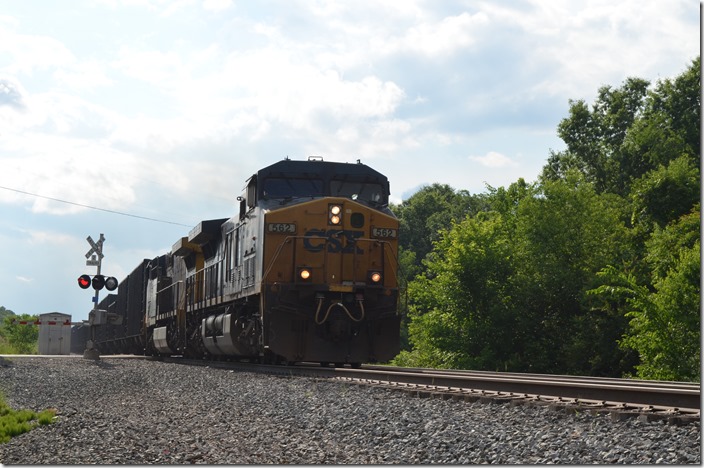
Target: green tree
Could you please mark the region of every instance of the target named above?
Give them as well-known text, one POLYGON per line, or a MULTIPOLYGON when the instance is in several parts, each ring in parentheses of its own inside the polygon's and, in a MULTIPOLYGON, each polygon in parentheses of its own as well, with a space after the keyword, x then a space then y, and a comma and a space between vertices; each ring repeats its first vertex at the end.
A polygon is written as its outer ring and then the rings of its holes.
POLYGON ((698 206, 694 212, 669 225, 663 230, 658 228, 647 244, 648 252, 647 261, 652 267, 652 289, 647 285, 639 284, 635 276, 610 265, 599 273, 605 282, 591 293, 610 298, 625 299, 629 327, 621 342, 621 346, 638 352, 641 361, 636 367, 638 377, 647 379, 701 381, 700 310, 700 285, 701 271, 699 226, 700 214, 698 206))
MULTIPOLYGON (((468 215, 483 209, 483 197, 470 195, 467 191, 457 191, 448 185, 436 183, 429 186, 425 186, 399 205, 392 205, 391 209, 400 220, 399 249, 399 257, 401 278, 401 282, 404 286, 424 270, 423 261, 432 250, 432 244, 440 238, 443 231, 449 229, 453 221, 462 219, 468 215)), ((409 350, 410 345, 408 335, 409 317, 407 307, 406 290, 402 287, 404 295, 401 301, 401 310, 404 316, 401 332, 401 349, 409 350)))
POLYGON ((0 306, 0 323, 4 323, 4 318, 8 316, 13 316, 16 314, 11 310, 7 309, 3 306, 0 306))
MULTIPOLYGON (((701 100, 701 57, 697 57, 683 73, 675 78, 659 81, 655 90, 650 94, 646 111, 643 118, 652 121, 659 126, 659 141, 664 142, 681 141, 681 144, 660 148, 660 152, 650 153, 659 157, 651 157, 652 167, 656 167, 661 164, 666 165, 668 161, 684 154, 688 155, 699 165, 701 152, 700 144, 701 100)), ((640 147, 644 151, 649 151, 649 146, 640 147)))
POLYGON ((472 196, 466 191, 457 191, 447 184, 436 183, 429 186, 425 186, 399 205, 391 207, 400 220, 400 228, 399 241, 402 249, 414 253, 413 262, 416 267, 420 267, 424 258, 432 251, 433 243, 441 238, 441 233, 449 228, 454 220, 460 220, 483 209, 485 205, 481 196, 472 196))
POLYGON ((660 81, 652 88, 646 80, 629 78, 618 88, 602 86, 593 105, 571 100, 569 115, 559 124, 558 133, 568 146, 565 151, 551 154, 537 183, 529 184, 521 179, 507 188, 487 187, 487 193, 473 196, 439 184, 425 188, 398 208, 402 222, 401 256, 409 274, 409 341, 413 347, 397 357, 400 364, 618 376, 637 371, 640 377, 698 379, 699 358, 700 232, 699 222, 700 174, 700 57, 678 77, 660 81))
POLYGON ((614 341, 603 343, 601 348, 595 348, 593 337, 606 328, 612 336, 619 337, 624 325, 601 320, 601 331, 586 326, 589 308, 585 295, 597 272, 622 254, 625 227, 621 220, 622 206, 617 196, 597 194, 592 184, 576 171, 566 179, 533 186, 520 181, 506 189, 495 190, 491 201, 495 211, 480 214, 456 224, 436 244, 434 252, 426 261, 427 271, 412 282, 410 288, 411 305, 409 330, 413 351, 400 357, 407 362, 442 367, 468 367, 493 370, 552 372, 593 372, 595 365, 600 373, 615 373, 614 369, 594 358, 598 353, 622 355, 614 341))
POLYGON ((633 201, 633 225, 643 225, 647 232, 651 231, 654 225, 662 227, 686 213, 699 201, 700 193, 700 173, 698 168, 687 155, 683 155, 669 162, 666 166, 662 165, 656 169, 649 172, 634 183, 630 196, 633 201))
POLYGON ((605 191, 625 196, 629 193, 631 183, 650 171, 686 154, 698 168, 700 164, 700 153, 701 64, 698 56, 687 70, 673 80, 668 79, 659 81, 653 90, 648 90, 649 82, 636 78, 628 78, 620 88, 602 87, 591 109, 583 100, 570 101, 569 116, 561 121, 558 127, 558 133, 568 147, 562 152, 552 152, 542 173, 543 178, 549 180, 563 178, 570 169, 578 170, 594 183, 598 192, 605 191))
POLYGON ((520 315, 520 327, 516 332, 522 347, 519 351, 522 356, 520 370, 531 370, 540 372, 612 375, 620 372, 619 366, 623 357, 614 341, 604 340, 605 336, 618 337, 622 330, 623 322, 618 315, 601 315, 598 321, 590 311, 592 307, 586 296, 600 269, 627 256, 626 228, 622 220, 624 202, 614 195, 597 193, 595 186, 577 171, 571 171, 564 180, 546 182, 540 185, 538 195, 524 198, 518 207, 516 219, 516 229, 513 237, 515 274, 511 296, 516 303, 515 308, 520 315), (612 356, 607 361, 599 356, 612 356))
POLYGON ((411 322, 409 327, 413 350, 401 354, 395 361, 400 364, 447 368, 493 368, 496 362, 505 360, 506 356, 495 345, 503 343, 507 345, 511 342, 500 338, 502 334, 509 336, 514 327, 501 321, 512 320, 507 305, 495 300, 505 295, 502 291, 510 274, 509 250, 510 238, 504 230, 505 225, 499 212, 482 213, 458 223, 437 242, 436 255, 426 260, 427 272, 415 279, 410 286, 411 305, 410 310, 411 322))
POLYGON ((633 174, 627 172, 621 147, 631 126, 642 111, 649 82, 636 78, 628 78, 621 88, 603 87, 599 89, 597 98, 591 110, 583 100, 570 101, 569 117, 562 120, 558 126, 558 134, 567 146, 567 151, 551 154, 547 164, 543 171, 543 177, 549 180, 564 178, 570 170, 578 170, 583 173, 588 181, 594 183, 598 192, 607 191, 622 194, 627 192, 628 183, 633 174))
POLYGON ((6 316, 3 321, 3 335, 10 346, 14 349, 17 354, 34 354, 37 352, 38 340, 38 327, 34 326, 20 325, 18 321, 37 321, 38 317, 26 314, 22 314, 18 316, 6 316))

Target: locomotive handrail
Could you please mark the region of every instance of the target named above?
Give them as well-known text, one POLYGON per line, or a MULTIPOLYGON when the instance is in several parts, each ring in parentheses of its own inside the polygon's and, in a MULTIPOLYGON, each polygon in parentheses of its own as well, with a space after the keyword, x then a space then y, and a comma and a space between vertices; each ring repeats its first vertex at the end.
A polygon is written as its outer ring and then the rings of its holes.
MULTIPOLYGON (((178 313, 179 309, 179 305, 178 303, 180 298, 178 296, 178 290, 177 288, 175 300, 173 301, 174 305, 169 311, 160 311, 160 304, 157 298, 157 317, 162 314, 175 311, 178 313)), ((157 297, 162 293, 180 284, 184 284, 184 280, 179 280, 161 289, 156 291, 157 297)))
MULTIPOLYGON (((166 287, 156 291, 157 299, 157 317, 161 313, 170 312, 168 311, 161 311, 159 305, 160 307, 160 304, 158 300, 159 295, 165 291, 178 284, 182 282, 183 281, 178 281, 175 283, 173 283, 166 287)), ((173 311, 173 307, 172 309, 169 311, 173 311)))
POLYGON ((268 276, 283 247, 285 243, 290 243, 291 239, 305 238, 303 236, 286 236, 282 242, 279 245, 267 269, 262 275, 262 282, 264 282, 268 276))
POLYGON ((179 280, 178 282, 172 283, 168 286, 162 289, 157 291, 157 294, 161 293, 174 286, 179 284, 180 283, 184 283, 184 281, 183 280, 179 280))

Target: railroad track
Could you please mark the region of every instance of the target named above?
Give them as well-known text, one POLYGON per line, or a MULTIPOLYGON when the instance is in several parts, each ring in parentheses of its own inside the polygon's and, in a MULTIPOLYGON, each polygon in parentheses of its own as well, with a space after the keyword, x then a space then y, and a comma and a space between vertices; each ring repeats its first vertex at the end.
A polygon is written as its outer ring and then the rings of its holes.
POLYGON ((360 369, 323 367, 315 365, 277 366, 249 363, 191 360, 179 358, 162 358, 167 361, 281 375, 334 379, 352 384, 377 386, 407 392, 418 396, 493 403, 548 405, 558 410, 589 411, 595 413, 609 413, 613 419, 636 417, 646 420, 663 420, 673 424, 687 423, 700 420, 700 385, 695 383, 669 382, 571 376, 406 368, 366 365, 360 369))

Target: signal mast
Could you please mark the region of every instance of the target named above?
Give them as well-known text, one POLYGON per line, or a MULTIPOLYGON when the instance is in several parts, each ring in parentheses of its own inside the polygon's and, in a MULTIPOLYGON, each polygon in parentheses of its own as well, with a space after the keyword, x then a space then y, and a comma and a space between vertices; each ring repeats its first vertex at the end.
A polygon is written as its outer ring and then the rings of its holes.
POLYGON ((99 353, 95 345, 95 326, 102 325, 108 323, 117 324, 121 323, 121 317, 113 313, 109 313, 105 310, 98 309, 99 299, 99 292, 104 286, 107 291, 114 291, 118 286, 118 282, 116 278, 112 277, 106 277, 101 274, 101 266, 104 256, 102 252, 103 245, 105 238, 102 232, 98 241, 96 242, 88 235, 87 240, 92 247, 86 254, 86 266, 97 266, 97 273, 92 278, 87 274, 80 275, 78 279, 78 284, 81 289, 88 289, 91 285, 95 292, 93 299, 92 297, 93 308, 89 314, 89 319, 86 324, 90 327, 91 339, 87 341, 83 357, 87 359, 99 360, 99 353))

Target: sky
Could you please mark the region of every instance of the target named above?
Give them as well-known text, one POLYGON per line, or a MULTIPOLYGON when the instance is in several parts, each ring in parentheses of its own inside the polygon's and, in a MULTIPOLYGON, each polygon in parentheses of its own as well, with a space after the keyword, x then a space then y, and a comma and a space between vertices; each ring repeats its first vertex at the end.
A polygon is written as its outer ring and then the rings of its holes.
POLYGON ((0 0, 0 246, 0 305, 19 314, 66 313, 75 321, 87 319, 93 291, 78 288, 78 275, 96 273, 96 267, 86 265, 87 236, 96 241, 104 234, 102 273, 122 280, 143 260, 169 252, 173 244, 202 220, 234 216, 245 180, 257 170, 287 157, 299 160, 318 155, 329 161, 362 162, 390 177, 392 202, 400 203, 425 185, 440 183, 475 194, 519 180, 535 181, 551 152, 565 149, 555 129, 568 114, 570 100, 593 102, 601 86, 619 87, 628 76, 653 82, 681 75, 700 53, 700 4, 690 0, 593 1, 313 0, 107 0, 58 2, 47 0, 0 0))

